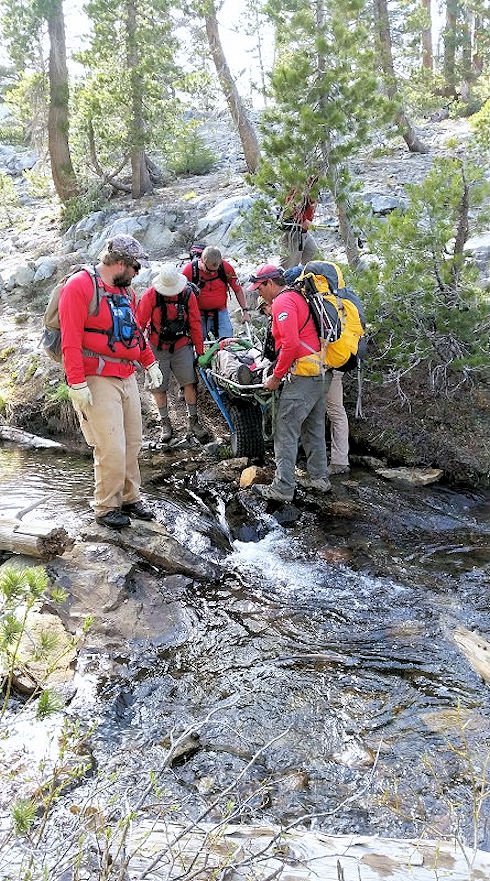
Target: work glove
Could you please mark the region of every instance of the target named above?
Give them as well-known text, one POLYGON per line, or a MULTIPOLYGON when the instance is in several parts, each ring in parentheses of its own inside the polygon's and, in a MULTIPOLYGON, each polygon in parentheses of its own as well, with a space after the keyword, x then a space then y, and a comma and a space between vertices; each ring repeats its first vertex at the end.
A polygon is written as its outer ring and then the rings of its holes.
POLYGON ((158 389, 162 385, 163 381, 163 376, 161 371, 157 362, 155 362, 149 366, 146 371, 146 381, 145 385, 150 391, 158 389))
POLYGON ((84 382, 69 387, 68 393, 71 401, 76 411, 82 414, 87 419, 87 412, 89 407, 93 405, 93 400, 91 392, 86 382, 84 382))

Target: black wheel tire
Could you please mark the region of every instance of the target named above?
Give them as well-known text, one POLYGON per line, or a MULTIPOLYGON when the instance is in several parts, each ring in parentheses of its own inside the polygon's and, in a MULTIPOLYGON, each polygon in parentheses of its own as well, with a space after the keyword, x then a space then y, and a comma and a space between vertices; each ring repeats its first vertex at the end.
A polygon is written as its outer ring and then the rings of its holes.
POLYGON ((265 452, 262 424, 262 415, 260 406, 246 401, 233 404, 229 406, 229 414, 235 430, 231 435, 231 448, 234 457, 242 457, 263 459, 265 452))

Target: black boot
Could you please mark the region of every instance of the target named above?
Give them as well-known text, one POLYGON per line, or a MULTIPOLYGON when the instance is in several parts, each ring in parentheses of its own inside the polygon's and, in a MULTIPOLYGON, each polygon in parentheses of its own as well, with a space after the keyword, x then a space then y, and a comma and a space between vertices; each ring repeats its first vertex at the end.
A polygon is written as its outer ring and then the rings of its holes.
POLYGON ((140 500, 134 502, 128 503, 122 505, 122 512, 129 517, 146 521, 154 520, 154 513, 142 503, 140 500))
POLYGON ((188 435, 193 435, 199 440, 204 440, 209 438, 209 433, 205 427, 199 422, 197 415, 188 416, 187 425, 187 431, 188 435))
POLYGON ((109 528, 116 529, 121 529, 130 525, 131 520, 127 514, 123 513, 121 509, 114 509, 96 517, 96 522, 109 528))

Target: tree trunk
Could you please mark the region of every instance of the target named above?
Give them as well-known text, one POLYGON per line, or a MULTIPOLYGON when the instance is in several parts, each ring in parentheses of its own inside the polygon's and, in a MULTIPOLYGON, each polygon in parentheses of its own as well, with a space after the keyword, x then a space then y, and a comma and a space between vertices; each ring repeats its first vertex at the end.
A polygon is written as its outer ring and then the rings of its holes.
POLYGON ((48 116, 48 144, 53 182, 58 196, 63 204, 77 195, 79 191, 75 174, 72 164, 69 146, 69 94, 65 34, 62 0, 51 0, 47 8, 47 19, 50 49, 49 54, 49 68, 48 72, 50 93, 48 116))
POLYGON ((131 190, 133 198, 138 198, 144 194, 152 193, 153 189, 145 158, 145 125, 143 111, 143 93, 142 78, 140 72, 140 54, 137 39, 137 6, 135 0, 126 0, 126 49, 127 65, 129 70, 132 114, 131 123, 131 152, 132 186, 131 190))
POLYGON ((226 60, 219 35, 216 11, 213 2, 210 2, 205 17, 205 22, 208 41, 220 84, 228 104, 231 115, 238 132, 242 146, 248 171, 253 174, 257 169, 260 157, 260 151, 257 136, 245 110, 226 60))
POLYGON ((472 15, 469 10, 464 10, 461 32, 462 48, 462 68, 461 96, 464 101, 468 102, 470 97, 471 86, 473 78, 472 57, 472 15))
POLYGON ((457 0, 447 0, 446 7, 446 18, 443 36, 444 48, 443 71, 445 85, 444 86, 444 93, 446 97, 457 98, 456 79, 456 42, 457 38, 456 33, 457 26, 458 8, 457 0))
POLYGON ((427 26, 422 29, 422 68, 433 71, 432 31, 431 4, 431 0, 422 0, 422 4, 426 15, 427 26))
MULTIPOLYGON (((357 237, 348 217, 346 201, 342 193, 339 182, 340 176, 338 166, 332 162, 330 137, 327 130, 320 145, 323 159, 324 171, 328 171, 329 178, 331 182, 331 190, 336 206, 339 223, 339 231, 344 245, 349 266, 353 270, 359 270, 361 262, 357 241, 357 237)), ((323 0, 316 0, 316 20, 318 33, 322 32, 324 25, 324 7, 323 0)), ((326 57, 318 52, 317 59, 318 72, 321 79, 326 69, 326 57)), ((325 99, 320 97, 320 105, 325 106, 325 99)), ((325 107, 325 118, 328 114, 325 107)))
POLYGON ((427 153, 428 149, 420 140, 403 108, 401 107, 393 61, 390 24, 387 4, 387 0, 374 0, 374 18, 376 26, 380 55, 380 59, 387 95, 396 104, 395 119, 399 131, 411 152, 427 153))

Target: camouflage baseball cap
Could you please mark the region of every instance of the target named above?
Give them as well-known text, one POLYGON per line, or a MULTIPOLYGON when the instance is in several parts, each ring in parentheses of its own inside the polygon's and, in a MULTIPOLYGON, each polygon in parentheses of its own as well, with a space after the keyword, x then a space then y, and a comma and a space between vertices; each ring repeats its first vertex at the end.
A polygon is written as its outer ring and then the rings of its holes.
POLYGON ((124 259, 133 260, 146 267, 150 265, 147 252, 145 252, 140 243, 133 237, 129 235, 121 234, 115 236, 107 242, 107 248, 108 252, 117 252, 124 259))

